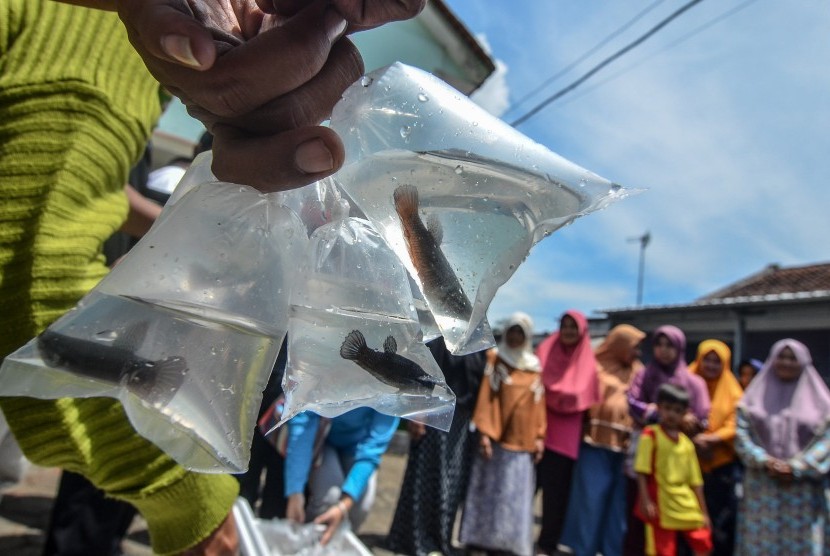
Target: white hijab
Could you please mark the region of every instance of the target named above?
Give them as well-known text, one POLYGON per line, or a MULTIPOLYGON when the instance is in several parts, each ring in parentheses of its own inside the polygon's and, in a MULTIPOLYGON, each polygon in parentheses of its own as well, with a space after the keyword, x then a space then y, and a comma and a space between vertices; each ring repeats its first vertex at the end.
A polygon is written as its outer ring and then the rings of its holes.
MULTIPOLYGON (((521 312, 516 312, 509 318, 497 348, 499 358, 511 367, 525 371, 536 372, 541 372, 541 364, 532 347, 533 323, 529 315, 521 312), (514 326, 519 326, 524 333, 525 341, 521 346, 514 348, 507 347, 507 331, 514 326)), ((492 389, 497 392, 502 383, 508 384, 512 383, 507 369, 504 365, 496 364, 495 368, 488 364, 484 374, 489 378, 492 389)))

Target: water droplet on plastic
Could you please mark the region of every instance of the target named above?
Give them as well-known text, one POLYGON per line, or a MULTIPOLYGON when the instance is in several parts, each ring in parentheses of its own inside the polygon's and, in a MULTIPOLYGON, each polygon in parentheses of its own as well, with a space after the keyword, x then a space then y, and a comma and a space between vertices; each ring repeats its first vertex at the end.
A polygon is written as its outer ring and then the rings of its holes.
POLYGON ((476 121, 472 122, 473 127, 476 127, 480 124, 476 121))
POLYGON ((360 82, 363 87, 367 87, 371 85, 374 79, 368 76, 363 76, 360 81, 360 82))
POLYGON ((408 138, 411 133, 412 130, 410 126, 406 125, 400 127, 400 133, 401 137, 405 139, 408 138))
POLYGON ((430 99, 429 98, 426 94, 423 93, 419 93, 417 97, 420 102, 426 102, 430 99))
POLYGON ((459 175, 463 174, 464 170, 462 165, 457 165, 454 170, 457 175, 459 175))

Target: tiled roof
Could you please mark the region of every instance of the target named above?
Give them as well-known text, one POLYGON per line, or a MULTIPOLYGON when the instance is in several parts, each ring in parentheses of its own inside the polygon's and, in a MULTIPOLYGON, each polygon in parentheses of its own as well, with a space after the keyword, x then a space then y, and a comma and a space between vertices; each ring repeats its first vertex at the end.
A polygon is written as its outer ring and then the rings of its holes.
POLYGON ((702 303, 731 298, 739 298, 763 296, 780 296, 784 294, 823 292, 830 290, 830 262, 811 265, 794 267, 781 267, 775 264, 770 265, 763 270, 755 274, 702 297, 696 301, 702 303))

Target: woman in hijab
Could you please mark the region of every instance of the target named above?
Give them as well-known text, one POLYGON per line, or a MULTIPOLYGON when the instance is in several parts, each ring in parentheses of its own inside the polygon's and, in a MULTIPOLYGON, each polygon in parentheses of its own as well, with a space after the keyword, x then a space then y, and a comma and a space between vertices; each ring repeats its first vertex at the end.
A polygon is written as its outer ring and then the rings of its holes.
POLYGON ((727 345, 718 340, 710 339, 699 344, 696 360, 688 367, 690 371, 704 379, 712 403, 708 418, 708 425, 705 431, 693 437, 704 478, 704 494, 711 521, 714 548, 712 556, 730 556, 733 552, 737 505, 735 489, 739 471, 734 446, 737 406, 743 394, 743 390, 731 370, 731 352, 727 345))
POLYGON ((535 464, 541 459, 544 449, 546 421, 540 363, 532 348, 532 321, 525 313, 516 313, 510 317, 498 347, 487 352, 487 361, 473 420, 479 433, 479 453, 473 464, 460 531, 460 539, 467 547, 530 556, 533 552, 533 500, 535 492, 535 464))
POLYGON ((599 400, 599 388, 596 360, 591 348, 586 317, 579 311, 569 310, 561 317, 559 331, 549 336, 539 345, 537 352, 542 368, 542 380, 545 390, 547 428, 544 445, 544 454, 537 470, 537 483, 542 489, 542 525, 538 540, 538 554, 552 554, 556 552, 566 516, 574 463, 578 456, 584 413, 599 400))
POLYGON ((624 472, 625 455, 630 441, 633 421, 629 413, 627 397, 629 386, 635 375, 642 371, 639 346, 647 334, 630 325, 624 324, 613 328, 595 353, 600 387, 600 401, 588 410, 583 439, 576 465, 562 540, 577 556, 593 556, 599 552, 606 556, 617 556, 621 554, 626 525, 626 482, 624 472))
POLYGON ((411 421, 407 423, 411 438, 407 464, 392 524, 383 547, 395 553, 420 556, 436 553, 451 556, 463 553, 453 543, 453 532, 458 509, 464 500, 477 443, 476 434, 470 432, 470 426, 485 365, 485 351, 459 356, 452 355, 441 336, 427 344, 456 397, 456 405, 450 429, 446 432, 411 421))
MULTIPOLYGON (((629 411, 635 422, 634 436, 638 436, 640 430, 643 426, 657 422, 657 393, 661 385, 668 383, 682 387, 690 396, 689 410, 684 418, 682 427, 685 434, 691 438, 705 430, 710 409, 710 402, 705 381, 700 377, 689 372, 684 359, 686 344, 685 334, 677 327, 670 325, 657 327, 652 336, 652 359, 643 372, 635 376, 628 393, 629 411)), ((644 524, 629 512, 630 516, 624 546, 624 554, 641 556, 645 551, 644 524)), ((628 484, 629 495, 628 506, 633 509, 636 497, 636 481, 632 479, 628 484)), ((636 442, 632 442, 632 448, 636 448, 636 442)), ((629 467, 634 462, 626 462, 629 467)), ((633 449, 628 452, 633 456, 633 449)))
POLYGON ((653 358, 644 371, 635 378, 629 391, 629 403, 631 415, 642 425, 656 423, 656 403, 657 391, 661 385, 667 383, 684 388, 690 395, 690 410, 684 421, 684 433, 691 437, 705 430, 710 408, 710 401, 705 381, 700 377, 689 372, 684 360, 686 344, 685 334, 677 327, 670 325, 664 325, 655 330, 653 336, 653 358))
POLYGON ((830 554, 830 531, 827 493, 830 464, 830 431, 827 426, 830 415, 830 392, 813 365, 809 351, 802 343, 792 339, 784 339, 774 344, 762 369, 750 385, 738 407, 736 449, 745 466, 744 493, 738 516, 737 554, 757 556, 830 554))

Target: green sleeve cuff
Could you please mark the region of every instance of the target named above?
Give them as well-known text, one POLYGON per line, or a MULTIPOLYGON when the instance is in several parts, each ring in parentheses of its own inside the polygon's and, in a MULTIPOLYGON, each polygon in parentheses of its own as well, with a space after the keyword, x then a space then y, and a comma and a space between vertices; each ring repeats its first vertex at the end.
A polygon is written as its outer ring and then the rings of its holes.
POLYGON ((207 538, 224 520, 230 512, 238 494, 239 488, 237 480, 228 475, 213 475, 193 473, 185 473, 180 480, 157 491, 137 497, 125 497, 124 499, 134 505, 146 520, 148 525, 153 551, 159 555, 177 554, 207 538))

